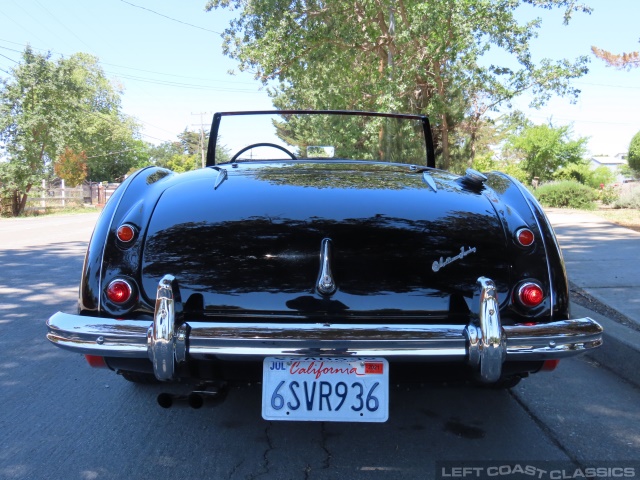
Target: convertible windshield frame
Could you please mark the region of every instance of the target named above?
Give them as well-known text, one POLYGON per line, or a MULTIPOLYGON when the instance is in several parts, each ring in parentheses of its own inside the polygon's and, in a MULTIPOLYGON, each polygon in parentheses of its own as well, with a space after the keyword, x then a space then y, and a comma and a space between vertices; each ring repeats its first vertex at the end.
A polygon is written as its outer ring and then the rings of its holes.
POLYGON ((368 112, 339 110, 256 110, 254 111, 238 111, 218 112, 214 114, 211 127, 206 162, 206 166, 211 167, 216 165, 216 160, 215 156, 220 124, 223 117, 230 116, 273 115, 334 115, 404 119, 417 121, 421 123, 424 136, 426 155, 426 165, 430 168, 435 168, 435 153, 433 140, 428 116, 424 115, 368 112))

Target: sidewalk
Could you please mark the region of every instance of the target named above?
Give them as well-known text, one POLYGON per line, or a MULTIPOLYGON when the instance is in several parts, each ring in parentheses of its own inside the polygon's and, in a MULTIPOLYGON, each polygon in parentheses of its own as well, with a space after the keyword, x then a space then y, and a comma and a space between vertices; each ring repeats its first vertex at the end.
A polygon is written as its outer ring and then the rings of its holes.
POLYGON ((602 324, 605 330, 603 346, 595 350, 591 357, 640 386, 640 233, 615 225, 593 214, 559 209, 545 209, 546 213, 557 235, 563 254, 569 279, 572 283, 600 302, 610 307, 628 319, 628 326, 576 304, 572 303, 572 316, 577 317, 588 316, 602 324))

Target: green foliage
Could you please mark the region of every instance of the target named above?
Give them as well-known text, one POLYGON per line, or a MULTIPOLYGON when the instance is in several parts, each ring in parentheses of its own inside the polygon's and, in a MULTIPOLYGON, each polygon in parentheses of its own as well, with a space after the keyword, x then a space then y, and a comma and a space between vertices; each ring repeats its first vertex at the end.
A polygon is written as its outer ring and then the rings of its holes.
POLYGON ((640 184, 636 184, 634 185, 630 185, 622 190, 618 198, 614 203, 614 208, 625 208, 640 209, 640 184))
POLYGON ((481 172, 498 171, 504 173, 513 177, 522 183, 527 184, 528 176, 526 172, 522 170, 517 163, 496 160, 492 154, 485 154, 475 158, 471 167, 481 172))
MULTIPOLYGON (((550 125, 528 125, 520 132, 512 135, 508 138, 503 151, 504 156, 519 162, 520 168, 527 173, 529 183, 535 176, 542 182, 553 180, 555 171, 560 168, 573 164, 581 164, 586 153, 586 146, 588 139, 584 137, 576 140, 571 139, 571 132, 569 126, 554 127, 550 125)), ((575 169, 573 173, 578 173, 579 169, 575 169)))
POLYGON ((569 83, 587 73, 587 56, 582 56, 573 61, 544 59, 532 62, 530 44, 540 26, 539 18, 523 24, 518 21, 516 13, 521 3, 547 9, 564 8, 566 22, 574 12, 589 12, 586 6, 564 0, 527 0, 503 2, 484 0, 404 0, 400 2, 364 1, 348 4, 338 0, 297 2, 229 0, 209 0, 205 9, 226 8, 239 12, 224 34, 224 53, 238 61, 240 70, 253 72, 258 80, 272 87, 270 91, 278 108, 329 109, 426 113, 432 117, 436 149, 442 167, 450 168, 453 161, 464 163, 472 159, 486 113, 510 102, 516 96, 526 91, 533 93, 533 106, 543 105, 553 94, 575 97, 580 92, 569 83), (490 49, 504 52, 504 64, 488 64, 482 57, 490 49))
POLYGON ((178 135, 178 141, 184 153, 188 155, 193 155, 200 154, 203 149, 205 157, 207 152, 209 137, 209 132, 203 132, 204 136, 200 132, 185 130, 178 135))
POLYGON ((103 119, 98 123, 99 129, 94 131, 87 139, 94 138, 96 143, 90 144, 87 151, 88 178, 95 181, 106 181, 110 182, 121 181, 125 174, 132 169, 140 168, 149 164, 148 144, 137 137, 138 126, 132 120, 120 114, 118 119, 114 117, 103 119))
POLYGON ((560 168, 553 174, 553 178, 558 181, 565 180, 573 180, 591 187, 595 189, 599 189, 603 186, 609 185, 615 182, 616 178, 615 174, 608 168, 604 166, 597 167, 594 171, 585 160, 570 164, 560 168))
POLYGON ((582 184, 586 184, 591 175, 588 164, 584 161, 572 164, 560 168, 553 173, 553 178, 558 181, 572 180, 582 184))
MULTIPOLYGON (((170 169, 178 173, 189 171, 194 169, 201 168, 202 164, 201 141, 201 136, 200 132, 190 131, 186 129, 183 132, 177 135, 177 140, 172 142, 168 141, 155 146, 150 144, 148 152, 149 163, 158 166, 170 169)), ((230 159, 229 153, 224 145, 222 145, 219 137, 216 147, 216 159, 217 163, 221 163, 230 159)), ((209 132, 205 130, 203 139, 204 149, 204 158, 207 154, 209 138, 209 132)))
POLYGON ((148 155, 149 153, 149 160, 151 164, 161 167, 168 168, 167 165, 173 156, 184 154, 183 150, 179 142, 173 142, 167 141, 157 145, 153 145, 149 146, 148 155))
POLYGON ((614 187, 609 185, 602 188, 596 190, 596 199, 600 201, 605 205, 611 205, 618 201, 619 197, 619 193, 614 187))
POLYGON ((492 154, 488 153, 480 156, 475 157, 472 163, 472 168, 478 171, 482 172, 486 172, 495 170, 499 170, 499 162, 495 161, 492 154))
POLYGON ((586 184, 594 188, 600 188, 602 185, 606 187, 616 182, 616 176, 612 170, 604 166, 600 166, 594 170, 590 170, 591 175, 588 178, 586 184))
POLYGON ((200 155, 177 154, 173 156, 162 166, 171 170, 177 173, 181 173, 201 168, 201 159, 200 155))
POLYGON ((534 195, 543 206, 548 207, 558 207, 591 210, 595 209, 596 192, 591 188, 574 181, 550 182, 541 186, 534 191, 534 195))
POLYGON ((126 165, 109 172, 111 176, 106 178, 98 178, 97 172, 105 163, 113 161, 109 158, 118 151, 121 159, 127 159, 126 164, 139 160, 127 153, 135 149, 136 125, 120 113, 119 93, 106 78, 95 57, 80 53, 54 61, 47 55, 37 54, 27 47, 19 64, 12 69, 11 76, 0 85, 0 147, 6 160, 0 170, 0 195, 9 201, 13 215, 18 215, 24 208, 28 194, 34 184, 53 173, 53 162, 68 148, 75 152, 85 152, 87 159, 87 169, 92 179, 110 180, 120 171, 125 172, 130 168, 126 165), (103 157, 100 162, 92 159, 103 157))
POLYGON ((530 185, 531 183, 528 173, 522 169, 520 165, 516 163, 507 162, 502 164, 502 167, 498 170, 515 178, 519 181, 525 185, 530 185))
POLYGON ((426 154, 423 124, 402 119, 370 117, 359 115, 287 115, 281 120, 273 120, 277 136, 289 145, 297 147, 298 155, 302 158, 306 158, 308 154, 307 147, 312 146, 331 146, 335 148, 334 157, 346 159, 373 160, 399 163, 426 164, 426 154))
POLYGON ((636 171, 632 169, 631 168, 628 164, 625 164, 618 167, 618 171, 619 173, 623 178, 630 179, 640 180, 640 171, 636 171))
POLYGON ((635 175, 640 175, 640 131, 634 135, 631 141, 629 147, 628 156, 627 158, 629 167, 637 174, 635 175))

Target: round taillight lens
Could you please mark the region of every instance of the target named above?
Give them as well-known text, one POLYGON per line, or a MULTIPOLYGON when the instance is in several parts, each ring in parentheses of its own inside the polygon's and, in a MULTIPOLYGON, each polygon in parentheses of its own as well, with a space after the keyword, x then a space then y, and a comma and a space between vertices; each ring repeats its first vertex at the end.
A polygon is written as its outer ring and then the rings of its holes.
POLYGON ((111 301, 115 303, 120 304, 127 302, 131 297, 133 292, 133 288, 127 281, 121 280, 114 280, 108 285, 106 292, 107 296, 111 301))
POLYGON ((129 243, 134 239, 136 232, 135 228, 131 225, 127 224, 123 224, 118 228, 116 233, 117 237, 121 242, 125 243, 129 243))
POLYGON ((526 228, 521 228, 516 233, 516 238, 519 244, 522 246, 528 247, 534 243, 535 239, 534 233, 530 229, 526 228))
POLYGON ((538 284, 529 282, 524 284, 519 288, 518 293, 518 298, 521 304, 527 307, 535 307, 541 304, 545 297, 542 288, 538 284))

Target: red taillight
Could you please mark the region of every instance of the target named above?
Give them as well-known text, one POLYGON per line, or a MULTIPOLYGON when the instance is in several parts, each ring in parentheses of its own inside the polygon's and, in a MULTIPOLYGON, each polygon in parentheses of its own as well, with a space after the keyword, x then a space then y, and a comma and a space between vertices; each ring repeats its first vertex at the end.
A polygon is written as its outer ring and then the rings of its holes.
POLYGON ((117 237, 121 242, 125 243, 129 243, 134 239, 136 232, 135 228, 131 225, 127 224, 123 224, 118 228, 116 233, 117 237))
POLYGON ((127 281, 121 280, 114 280, 108 285, 106 292, 107 296, 111 301, 115 303, 120 304, 127 302, 131 297, 133 292, 133 288, 127 281))
POLYGON ((541 304, 544 299, 544 293, 541 287, 535 283, 529 282, 523 284, 518 291, 518 298, 521 304, 527 307, 535 307, 541 304))
POLYGON ((544 361, 541 371, 545 371, 549 372, 555 370, 557 367, 560 361, 559 359, 551 359, 553 360, 548 360, 544 361))
POLYGON ((527 247, 533 244, 535 240, 534 233, 530 230, 526 228, 520 228, 516 233, 516 238, 518 242, 521 246, 527 247))
POLYGON ((85 357, 90 366, 94 368, 108 368, 107 364, 106 363, 104 357, 86 354, 85 357))

